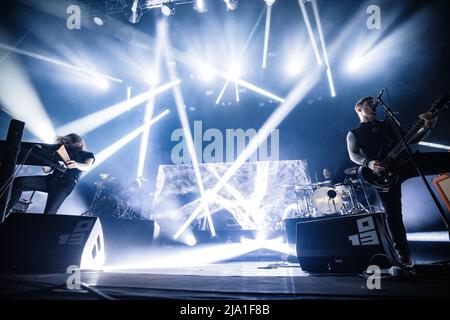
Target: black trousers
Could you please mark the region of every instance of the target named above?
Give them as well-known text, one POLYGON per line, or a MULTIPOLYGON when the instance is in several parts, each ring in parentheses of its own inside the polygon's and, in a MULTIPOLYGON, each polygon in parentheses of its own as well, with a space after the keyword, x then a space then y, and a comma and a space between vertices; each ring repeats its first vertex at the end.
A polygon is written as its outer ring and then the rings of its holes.
POLYGON ((22 176, 15 179, 13 183, 11 198, 7 208, 8 212, 13 208, 20 199, 22 192, 27 191, 39 191, 48 193, 47 202, 43 213, 52 214, 56 214, 58 210, 64 201, 70 194, 73 190, 76 184, 76 181, 66 178, 62 178, 52 175, 46 175, 44 176, 22 176))
MULTIPOLYGON (((406 236, 406 231, 402 219, 401 184, 408 179, 419 175, 411 161, 406 161, 397 168, 399 176, 399 181, 391 188, 389 192, 379 192, 380 199, 385 211, 385 222, 390 236, 394 243, 395 248, 402 257, 410 257, 410 252, 406 236)), ((437 152, 435 153, 415 153, 414 158, 425 175, 429 175, 450 172, 450 152, 437 152)))

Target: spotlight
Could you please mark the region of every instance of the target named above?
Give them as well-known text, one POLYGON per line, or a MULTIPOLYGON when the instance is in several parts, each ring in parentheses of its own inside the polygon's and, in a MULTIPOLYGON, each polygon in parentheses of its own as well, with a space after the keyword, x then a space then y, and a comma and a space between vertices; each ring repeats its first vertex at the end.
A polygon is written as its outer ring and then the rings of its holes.
POLYGON ((131 8, 131 12, 128 19, 132 24, 137 24, 142 16, 142 10, 138 7, 139 0, 134 0, 131 8))
POLYGON ((102 78, 96 78, 91 81, 100 89, 103 90, 107 90, 110 86, 110 82, 102 78))
POLYGON ((286 64, 285 67, 285 71, 289 76, 293 77, 298 75, 303 71, 304 67, 304 63, 297 58, 298 59, 293 59, 286 64))
POLYGON ((101 27, 102 26, 104 25, 104 22, 102 18, 98 16, 95 16, 93 19, 93 21, 96 25, 101 27))
POLYGON ((224 0, 224 1, 226 5, 227 11, 232 11, 236 10, 239 4, 238 0, 224 0))
POLYGON ((237 63, 233 63, 230 67, 228 71, 228 73, 229 77, 233 80, 237 80, 239 77, 241 73, 240 67, 237 63))
POLYGON ((161 12, 164 16, 168 16, 176 14, 175 13, 175 9, 174 5, 168 4, 166 4, 161 6, 161 12))
POLYGON ((274 4, 275 0, 264 0, 267 6, 272 6, 274 4))
POLYGON ((134 24, 138 23, 142 15, 143 14, 139 11, 132 11, 130 14, 130 15, 128 19, 130 23, 134 24))
POLYGON ((146 79, 146 82, 151 85, 156 86, 158 84, 159 80, 159 79, 156 73, 152 73, 148 75, 146 79))
POLYGON ((347 69, 352 72, 354 72, 358 71, 363 63, 362 59, 357 57, 356 57, 352 59, 347 63, 347 69))
POLYGON ((201 65, 199 69, 200 78, 205 81, 209 82, 210 81, 214 78, 215 75, 214 71, 211 66, 207 65, 201 65))
POLYGON ((203 13, 207 11, 206 7, 205 2, 204 0, 197 0, 195 1, 194 10, 200 13, 203 13))

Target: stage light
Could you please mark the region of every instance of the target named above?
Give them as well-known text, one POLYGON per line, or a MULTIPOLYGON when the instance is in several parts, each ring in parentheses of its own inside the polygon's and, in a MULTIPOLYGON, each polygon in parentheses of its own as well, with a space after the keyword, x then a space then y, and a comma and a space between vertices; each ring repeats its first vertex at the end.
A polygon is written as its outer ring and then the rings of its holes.
POLYGON ((37 138, 46 143, 54 143, 55 135, 55 130, 47 112, 26 72, 14 56, 10 56, 7 61, 3 61, 0 65, 0 104, 11 117, 19 120, 25 122, 25 128, 31 132, 37 138))
POLYGON ((201 65, 199 68, 200 78, 205 81, 208 82, 214 79, 215 74, 213 69, 212 69, 210 65, 204 64, 206 65, 201 65))
POLYGON ((101 26, 100 27, 104 25, 104 23, 103 19, 97 16, 96 15, 93 19, 93 21, 97 26, 101 26))
POLYGON ((108 147, 101 151, 96 154, 96 160, 89 170, 84 173, 87 174, 91 172, 109 158, 138 136, 148 127, 152 125, 160 120, 170 112, 167 108, 166 110, 161 113, 152 119, 142 126, 134 130, 114 143, 108 147))
POLYGON ((355 57, 348 61, 347 65, 347 69, 351 72, 355 72, 359 70, 362 64, 362 59, 358 58, 355 57))
POLYGON ((219 104, 230 81, 231 80, 227 79, 226 80, 219 94, 219 95, 216 100, 215 103, 217 105, 219 104))
POLYGON ((264 36, 263 55, 262 68, 266 68, 267 62, 267 55, 269 42, 269 38, 271 21, 271 16, 272 6, 274 1, 270 0, 266 0, 266 15, 265 32, 264 36))
MULTIPOLYGON (((151 126, 147 126, 142 134, 139 152, 139 158, 137 172, 137 177, 143 177, 144 169, 149 143, 150 130, 151 126)), ((158 76, 160 72, 161 58, 161 43, 159 37, 156 44, 156 52, 155 56, 154 69, 156 71, 150 74, 153 75, 153 84, 151 84, 151 89, 155 86, 158 81, 158 76)), ((152 97, 147 102, 145 107, 144 120, 143 118, 144 124, 153 117, 154 109, 155 105, 156 97, 152 97)))
POLYGON ((316 0, 311 0, 314 15, 317 28, 324 58, 327 69, 326 73, 329 84, 331 95, 333 97, 337 96, 336 95, 332 73, 328 57, 327 49, 323 32, 321 22, 319 11, 316 0))
POLYGON ((427 242, 449 242, 449 233, 444 231, 437 231, 433 232, 423 232, 411 233, 407 233, 407 239, 408 241, 427 242))
POLYGON ((175 9, 174 5, 170 4, 166 4, 161 6, 161 12, 164 16, 168 16, 176 14, 175 13, 175 9))
POLYGON ((187 241, 187 245, 190 246, 195 246, 195 245, 197 242, 194 236, 192 235, 191 235, 186 239, 187 241))
MULTIPOLYGON (((202 178, 199 167, 198 160, 189 123, 188 117, 186 112, 186 108, 182 92, 181 87, 178 85, 174 87, 173 92, 176 104, 178 115, 182 126, 184 137, 192 163, 198 186, 204 205, 203 207, 205 211, 212 237, 216 235, 215 230, 209 209, 209 206, 204 187, 202 178)), ((167 62, 168 72, 171 79, 177 79, 176 63, 172 62, 172 54, 170 48, 168 33, 168 25, 166 20, 161 20, 157 27, 157 31, 163 42, 161 45, 164 48, 165 56, 167 62)))
POLYGON ((102 90, 106 90, 110 87, 110 83, 106 80, 101 78, 94 78, 92 81, 98 88, 102 90))
POLYGON ((146 81, 147 83, 153 86, 157 85, 159 81, 159 78, 157 74, 156 73, 152 73, 148 75, 147 74, 146 81))
POLYGON ((274 4, 275 0, 264 0, 267 6, 272 6, 274 4))
POLYGON ((301 10, 310 40, 311 44, 313 48, 316 59, 319 66, 322 65, 322 60, 319 53, 317 45, 309 18, 304 2, 303 1, 305 0, 298 0, 299 5, 301 9, 301 10))
POLYGON ((177 79, 168 83, 131 98, 132 99, 123 101, 93 113, 64 125, 57 129, 57 134, 67 134, 71 132, 76 132, 81 135, 85 134, 97 128, 127 111, 137 106, 155 96, 171 88, 181 81, 177 79))
MULTIPOLYGON (((136 176, 139 178, 143 177, 144 168, 146 156, 148 148, 149 137, 150 133, 150 126, 147 126, 145 130, 143 132, 141 138, 141 143, 140 145, 139 156, 137 174, 136 176)), ((147 103, 145 110, 144 119, 144 124, 148 124, 146 123, 153 117, 155 102, 155 98, 151 98, 147 103)))
POLYGON ((224 1, 226 5, 227 11, 232 11, 236 10, 239 4, 238 0, 224 0, 224 1))
POLYGON ((250 253, 260 248, 255 242, 245 243, 233 243, 197 246, 192 248, 184 248, 168 250, 153 248, 151 254, 145 250, 138 252, 131 259, 129 253, 124 253, 124 263, 106 266, 102 269, 106 271, 122 270, 168 268, 182 268, 198 266, 203 266, 232 259, 250 253))
POLYGON ((200 13, 203 13, 207 11, 205 3, 205 0, 195 0, 194 10, 200 13))
POLYGON ((305 66, 300 59, 296 58, 298 59, 293 59, 289 61, 289 62, 285 64, 285 73, 289 76, 291 77, 298 76, 303 70, 304 72, 305 66))
POLYGON ((64 67, 85 74, 94 78, 110 80, 111 81, 119 83, 123 83, 123 80, 104 74, 93 71, 89 69, 74 65, 55 59, 38 54, 0 43, 0 49, 4 49, 8 51, 23 55, 29 57, 42 61, 44 61, 55 65, 64 67))
POLYGON ((132 5, 130 14, 128 18, 129 22, 133 24, 137 24, 142 16, 142 11, 140 7, 138 6, 139 2, 139 0, 133 0, 133 4, 132 5))
POLYGON ((228 75, 231 80, 235 81, 240 77, 241 71, 240 65, 236 63, 232 63, 229 68, 228 71, 228 75))
POLYGON ((420 143, 419 141, 419 145, 435 148, 450 151, 450 146, 446 145, 439 144, 435 143, 425 142, 421 141, 420 143))

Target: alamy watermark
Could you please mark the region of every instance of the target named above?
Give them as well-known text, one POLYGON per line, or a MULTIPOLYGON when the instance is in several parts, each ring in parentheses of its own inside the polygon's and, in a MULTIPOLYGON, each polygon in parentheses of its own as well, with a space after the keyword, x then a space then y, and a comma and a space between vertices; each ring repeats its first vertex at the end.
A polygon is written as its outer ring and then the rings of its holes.
POLYGON ((81 29, 81 8, 77 5, 69 5, 66 10, 66 14, 68 15, 66 19, 66 27, 70 30, 77 30, 81 29))
POLYGON ((370 14, 366 21, 367 28, 370 30, 379 30, 382 28, 381 21, 381 10, 379 6, 377 5, 369 5, 366 10, 367 14, 370 14))
POLYGON ((367 267, 366 273, 370 274, 366 281, 366 287, 370 290, 380 290, 381 288, 381 270, 379 266, 375 265, 371 265, 367 267))
MULTIPOLYGON (((245 130, 240 128, 234 129, 226 129, 225 132, 215 128, 210 128, 204 131, 202 121, 194 121, 193 139, 195 152, 199 162, 207 163, 230 162, 235 160, 241 153, 252 139, 257 138, 258 131, 252 128, 245 130)), ((265 141, 261 141, 257 150, 249 157, 249 161, 279 161, 279 129, 273 129, 265 141)), ((179 128, 173 131, 171 135, 171 141, 176 143, 171 152, 171 159, 174 164, 191 164, 191 159, 186 142, 183 129, 179 128)))
POLYGON ((72 290, 80 290, 81 288, 81 274, 80 267, 76 265, 70 265, 65 272, 71 275, 67 278, 66 283, 67 289, 72 290))

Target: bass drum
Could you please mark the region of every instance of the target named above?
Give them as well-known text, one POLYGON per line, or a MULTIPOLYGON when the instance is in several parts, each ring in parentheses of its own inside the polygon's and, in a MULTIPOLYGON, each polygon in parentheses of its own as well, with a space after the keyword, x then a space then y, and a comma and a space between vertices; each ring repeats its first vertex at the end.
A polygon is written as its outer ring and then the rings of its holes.
POLYGON ((343 206, 343 201, 342 197, 334 188, 326 187, 321 187, 314 191, 312 198, 313 204, 317 211, 317 215, 320 216, 338 213, 342 210, 343 206))

